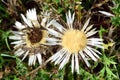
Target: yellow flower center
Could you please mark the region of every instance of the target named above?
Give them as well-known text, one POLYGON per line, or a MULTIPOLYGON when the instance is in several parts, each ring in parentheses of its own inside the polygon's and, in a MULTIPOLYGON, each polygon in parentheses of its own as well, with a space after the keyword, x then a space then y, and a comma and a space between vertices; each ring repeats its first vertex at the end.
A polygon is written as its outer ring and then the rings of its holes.
POLYGON ((30 47, 38 47, 42 44, 46 42, 45 37, 47 36, 47 32, 44 30, 40 30, 40 28, 33 28, 31 29, 30 29, 28 33, 26 35, 26 43, 27 45, 25 46, 30 47))
POLYGON ((84 49, 86 46, 87 42, 87 38, 84 32, 78 30, 70 29, 64 33, 62 37, 62 44, 63 48, 64 48, 70 52, 72 54, 73 54, 84 49))

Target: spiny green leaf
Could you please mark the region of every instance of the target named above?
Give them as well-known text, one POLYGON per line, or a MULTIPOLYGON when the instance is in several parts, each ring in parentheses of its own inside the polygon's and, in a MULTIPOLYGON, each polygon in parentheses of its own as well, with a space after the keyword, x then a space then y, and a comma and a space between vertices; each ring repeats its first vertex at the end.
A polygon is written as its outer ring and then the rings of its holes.
POLYGON ((105 71, 105 67, 104 67, 100 70, 99 75, 100 73, 99 77, 104 77, 105 71))
POLYGON ((106 69, 107 74, 111 76, 111 75, 116 78, 118 77, 114 74, 112 72, 107 66, 106 69))

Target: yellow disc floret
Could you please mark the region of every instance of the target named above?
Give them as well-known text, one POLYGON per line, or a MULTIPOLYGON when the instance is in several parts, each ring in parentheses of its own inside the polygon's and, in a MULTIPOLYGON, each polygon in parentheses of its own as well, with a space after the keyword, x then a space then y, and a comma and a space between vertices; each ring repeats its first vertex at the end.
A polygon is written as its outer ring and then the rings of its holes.
POLYGON ((62 37, 62 44, 63 48, 64 48, 70 52, 71 54, 74 53, 75 53, 82 50, 86 47, 87 42, 87 38, 84 32, 74 29, 69 29, 68 31, 64 32, 63 36, 62 37))

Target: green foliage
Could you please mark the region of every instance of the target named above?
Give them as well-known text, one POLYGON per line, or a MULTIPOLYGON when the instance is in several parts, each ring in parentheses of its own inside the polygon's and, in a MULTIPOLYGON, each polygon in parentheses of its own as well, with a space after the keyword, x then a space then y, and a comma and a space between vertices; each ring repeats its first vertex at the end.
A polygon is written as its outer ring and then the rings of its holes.
POLYGON ((28 72, 27 67, 22 63, 20 59, 16 58, 16 69, 18 72, 17 71, 17 76, 25 76, 28 72))
POLYGON ((114 16, 111 20, 112 24, 116 26, 119 26, 120 24, 120 17, 118 16, 114 16))
POLYGON ((3 63, 4 65, 4 60, 0 54, 0 68, 2 68, 3 63))
POLYGON ((120 2, 120 0, 114 0, 116 4, 119 4, 120 2))
POLYGON ((1 0, 0 3, 0 16, 1 14, 0 19, 6 18, 4 19, 10 19, 9 14, 10 13, 7 13, 6 9, 7 10, 5 6, 2 2, 1 0))
POLYGON ((38 71, 38 76, 34 79, 37 80, 39 79, 42 80, 40 79, 45 80, 49 80, 50 78, 49 73, 46 71, 41 69, 41 70, 38 71))
POLYGON ((108 30, 104 29, 101 25, 99 32, 98 32, 101 39, 103 38, 104 33, 108 32, 108 30))
POLYGON ((116 3, 115 7, 112 8, 112 10, 115 15, 115 16, 111 18, 111 21, 114 26, 120 26, 120 1, 118 0, 115 1, 116 3))
MULTIPOLYGON (((25 76, 28 72, 28 70, 26 66, 22 63, 20 59, 16 58, 16 56, 9 55, 8 53, 4 53, 0 55, 0 58, 1 62, 0 66, 1 70, 4 66, 9 66, 9 64, 5 65, 7 63, 11 63, 13 60, 16 61, 16 67, 14 66, 15 71, 18 71, 15 73, 9 74, 3 77, 3 79, 8 80, 12 80, 10 79, 15 80, 19 80, 18 76, 25 76), (8 58, 7 60, 5 59, 8 58)), ((13 67, 11 64, 10 67, 13 67)))
POLYGON ((82 5, 84 9, 85 8, 87 10, 91 9, 92 3, 95 1, 93 0, 85 0, 87 1, 83 1, 82 5))
POLYGON ((52 75, 51 77, 56 80, 56 79, 63 80, 64 76, 64 70, 59 70, 57 74, 52 75))
POLYGON ((110 66, 115 66, 116 62, 114 61, 113 61, 115 57, 114 56, 110 57, 107 57, 104 53, 102 59, 102 64, 105 66, 100 70, 99 75, 100 78, 105 78, 105 80, 107 79, 110 80, 118 79, 118 78, 115 73, 112 72, 115 70, 117 70, 113 67, 110 66), (111 70, 111 68, 112 68, 112 69, 111 70), (106 76, 107 76, 107 77, 106 78, 106 76))
MULTIPOLYGON (((12 59, 15 59, 15 56, 8 55, 11 53, 3 52, 1 53, 0 51, 0 63, 1 61, 0 65, 0 69, 5 71, 3 72, 6 73, 7 73, 7 70, 4 70, 4 66, 6 68, 7 66, 8 68, 8 66, 12 61, 12 59), (7 59, 6 60, 6 58, 7 58, 7 59), (7 63, 9 64, 6 64, 7 63)), ((14 79, 14 77, 17 75, 9 74, 11 75, 5 74, 3 78, 1 79, 5 80, 9 80, 14 79)), ((9 72, 9 71, 8 70, 8 72, 9 72)))
POLYGON ((9 50, 11 50, 9 45, 8 38, 11 32, 10 31, 6 31, 0 30, 1 37, 0 35, 1 38, 1 42, 2 40, 4 44, 4 41, 6 45, 9 50))
POLYGON ((93 74, 81 68, 80 69, 80 78, 83 80, 97 80, 97 77, 93 74))

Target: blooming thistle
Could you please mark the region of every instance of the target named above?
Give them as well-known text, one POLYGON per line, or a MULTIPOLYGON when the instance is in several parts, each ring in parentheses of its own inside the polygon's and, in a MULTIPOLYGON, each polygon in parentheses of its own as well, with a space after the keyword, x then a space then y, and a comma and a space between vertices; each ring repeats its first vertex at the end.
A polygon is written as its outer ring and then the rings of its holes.
POLYGON ((45 48, 45 46, 43 45, 46 41, 47 33, 47 31, 40 28, 42 27, 40 26, 45 27, 45 23, 47 20, 47 19, 45 16, 43 19, 40 23, 42 24, 39 24, 39 22, 37 18, 36 9, 35 8, 27 10, 26 14, 26 18, 22 13, 21 15, 24 22, 24 24, 21 23, 17 21, 15 23, 15 28, 16 28, 20 31, 12 31, 12 32, 14 35, 9 36, 9 38, 14 40, 16 41, 10 43, 16 45, 14 46, 15 52, 13 53, 17 56, 21 56, 24 55, 22 59, 22 62, 29 54, 29 59, 28 64, 29 66, 34 65, 35 65, 36 61, 37 58, 40 65, 41 63, 42 65, 42 56, 41 56, 45 48))
POLYGON ((48 61, 55 62, 55 66, 56 64, 60 64, 59 69, 62 69, 69 61, 70 59, 71 61, 71 65, 72 73, 76 71, 78 74, 79 72, 79 60, 82 59, 83 59, 87 66, 90 67, 90 65, 88 61, 90 59, 94 60, 92 61, 97 61, 99 58, 98 54, 102 54, 99 51, 92 47, 94 47, 103 48, 102 43, 103 45, 102 39, 98 38, 91 37, 98 32, 95 30, 97 29, 92 29, 93 25, 88 26, 90 21, 90 18, 88 19, 81 30, 77 29, 74 28, 73 25, 75 14, 71 15, 70 10, 67 15, 66 13, 67 24, 67 28, 66 28, 60 24, 55 20, 52 20, 49 25, 53 25, 56 29, 55 30, 51 29, 48 26, 47 30, 48 28, 48 33, 53 36, 46 39, 48 43, 46 44, 49 45, 58 45, 62 47, 62 48, 51 57, 48 60, 48 61))

